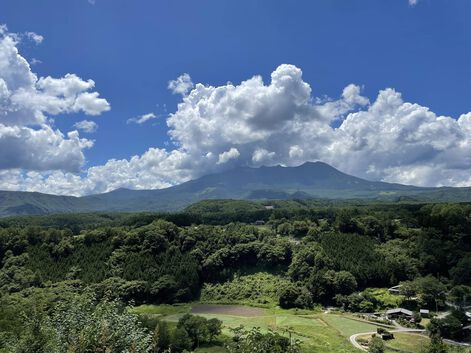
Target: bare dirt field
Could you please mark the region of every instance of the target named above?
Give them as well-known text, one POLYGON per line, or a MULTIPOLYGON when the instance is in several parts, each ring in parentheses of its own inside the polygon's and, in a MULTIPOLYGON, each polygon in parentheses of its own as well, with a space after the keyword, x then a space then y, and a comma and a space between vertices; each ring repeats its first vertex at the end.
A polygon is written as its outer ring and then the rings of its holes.
POLYGON ((231 305, 222 305, 204 304, 192 306, 191 313, 194 314, 215 314, 230 315, 248 317, 252 317, 261 316, 265 315, 265 310, 260 308, 256 308, 247 306, 231 305))

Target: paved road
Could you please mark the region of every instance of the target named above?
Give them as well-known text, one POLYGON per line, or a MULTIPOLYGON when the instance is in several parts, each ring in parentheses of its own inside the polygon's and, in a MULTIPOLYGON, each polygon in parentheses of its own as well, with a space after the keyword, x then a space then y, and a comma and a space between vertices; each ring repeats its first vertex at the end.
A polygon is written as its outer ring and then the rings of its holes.
MULTIPOLYGON (((360 345, 356 340, 359 336, 364 336, 371 335, 376 333, 376 331, 371 332, 359 333, 350 336, 350 341, 354 347, 363 351, 367 351, 367 349, 360 345)), ((399 328, 399 329, 389 331, 389 332, 396 333, 422 333, 426 331, 422 329, 420 329, 399 328)))
POLYGON ((449 344, 452 345, 464 347, 471 347, 471 344, 462 342, 455 341, 447 339, 443 339, 444 342, 449 344))

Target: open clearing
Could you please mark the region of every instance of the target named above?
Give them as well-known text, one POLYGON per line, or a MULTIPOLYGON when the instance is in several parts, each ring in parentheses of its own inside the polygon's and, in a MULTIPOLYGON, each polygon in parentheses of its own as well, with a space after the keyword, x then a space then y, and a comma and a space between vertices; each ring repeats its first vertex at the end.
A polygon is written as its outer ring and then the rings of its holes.
POLYGON ((394 333, 394 339, 386 342, 386 346, 401 350, 407 352, 419 352, 421 348, 422 348, 429 342, 429 338, 423 335, 416 334, 410 333, 394 333))
MULTIPOLYGON (((284 334, 288 329, 292 331, 294 337, 303 341, 302 348, 302 353, 344 353, 363 352, 353 347, 349 341, 349 337, 353 334, 363 332, 375 332, 378 326, 373 323, 356 320, 348 314, 331 312, 325 313, 317 311, 299 310, 265 309, 240 305, 196 304, 172 305, 144 305, 136 307, 133 311, 142 315, 157 316, 167 321, 175 322, 186 313, 190 313, 208 318, 217 318, 223 322, 223 334, 227 340, 232 334, 231 330, 241 325, 247 328, 259 327, 263 332, 273 330, 284 334)), ((418 353, 423 345, 427 342, 428 338, 417 334, 395 333, 395 339, 387 342, 388 347, 412 353, 418 353)), ((218 347, 207 347, 198 349, 197 353, 226 353, 225 349, 221 346, 218 347)))
MULTIPOLYGON (((194 305, 163 306, 147 305, 134 308, 135 312, 146 315, 154 315, 175 323, 183 314, 190 312, 208 318, 217 318, 223 322, 223 335, 231 336, 231 329, 242 325, 247 328, 258 327, 265 332, 270 329, 284 334, 288 328, 293 332, 293 336, 303 342, 303 353, 345 353, 360 352, 351 345, 348 339, 353 329, 357 332, 376 331, 376 325, 353 320, 341 314, 326 314, 318 311, 298 310, 266 309, 237 305, 222 305, 192 304, 194 305)), ((224 347, 214 347, 212 348, 202 348, 197 352, 225 352, 224 347)))
MULTIPOLYGON (((418 333, 406 332, 396 332, 392 331, 394 334, 394 339, 385 341, 386 352, 395 352, 399 351, 405 353, 415 353, 420 352, 423 347, 429 342, 429 338, 424 335, 418 333)), ((367 340, 371 338, 371 335, 364 335, 357 338, 359 338, 367 340)))

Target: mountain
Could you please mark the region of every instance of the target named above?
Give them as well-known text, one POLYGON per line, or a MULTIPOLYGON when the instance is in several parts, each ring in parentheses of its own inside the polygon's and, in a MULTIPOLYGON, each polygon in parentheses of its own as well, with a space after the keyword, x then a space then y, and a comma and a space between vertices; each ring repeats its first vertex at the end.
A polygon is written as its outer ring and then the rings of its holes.
POLYGON ((254 168, 244 167, 209 175, 168 188, 156 190, 140 190, 118 189, 108 193, 79 197, 50 195, 33 192, 0 191, 0 216, 80 212, 125 212, 148 211, 174 211, 182 209, 192 203, 206 199, 305 199, 312 198, 335 199, 364 199, 398 201, 471 201, 471 188, 427 188, 366 180, 346 174, 322 162, 308 162, 297 167, 283 167, 279 166, 254 168))

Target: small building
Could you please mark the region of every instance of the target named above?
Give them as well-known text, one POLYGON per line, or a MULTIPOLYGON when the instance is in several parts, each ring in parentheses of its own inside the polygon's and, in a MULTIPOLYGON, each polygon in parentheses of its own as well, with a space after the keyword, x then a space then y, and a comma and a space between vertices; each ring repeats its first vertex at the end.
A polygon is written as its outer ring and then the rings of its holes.
POLYGON ((254 222, 254 225, 263 225, 266 223, 262 220, 258 220, 254 222))
POLYGON ((381 338, 381 339, 385 340, 389 340, 394 339, 394 335, 392 333, 381 327, 380 327, 378 328, 377 329, 377 333, 381 338))
POLYGON ((390 332, 386 332, 381 334, 381 338, 384 340, 390 340, 394 339, 394 335, 390 332))
POLYGON ((413 312, 409 310, 402 308, 398 308, 394 309, 391 309, 386 311, 386 315, 388 318, 389 319, 402 318, 411 319, 413 316, 413 312))
POLYGON ((422 317, 429 317, 430 315, 430 311, 427 309, 420 309, 420 313, 422 317))
POLYGON ((272 205, 266 205, 264 206, 266 210, 273 210, 275 207, 272 205))

